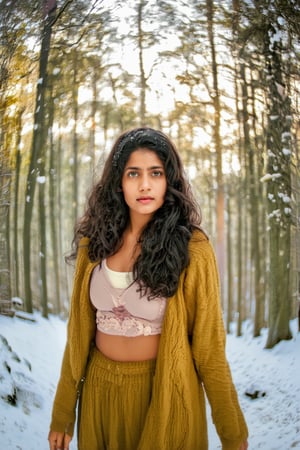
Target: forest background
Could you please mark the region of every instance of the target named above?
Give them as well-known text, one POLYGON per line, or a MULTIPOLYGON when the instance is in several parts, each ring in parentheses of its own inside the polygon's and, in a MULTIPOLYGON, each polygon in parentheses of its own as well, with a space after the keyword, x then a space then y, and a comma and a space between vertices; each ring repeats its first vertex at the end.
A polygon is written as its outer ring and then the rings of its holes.
POLYGON ((169 135, 178 147, 203 214, 203 225, 215 246, 220 272, 223 309, 227 329, 235 320, 237 336, 241 334, 243 319, 253 320, 253 336, 259 336, 262 328, 268 326, 267 348, 271 348, 281 340, 292 338, 289 321, 298 315, 300 296, 300 247, 299 108, 300 6, 297 0, 288 1, 138 0, 119 1, 99 0, 36 0, 30 1, 0 0, 0 313, 10 315, 40 311, 46 319, 50 313, 67 317, 73 269, 65 264, 64 256, 70 249, 75 221, 83 212, 87 194, 94 180, 98 178, 104 161, 114 139, 125 129, 146 125, 161 129, 169 135))

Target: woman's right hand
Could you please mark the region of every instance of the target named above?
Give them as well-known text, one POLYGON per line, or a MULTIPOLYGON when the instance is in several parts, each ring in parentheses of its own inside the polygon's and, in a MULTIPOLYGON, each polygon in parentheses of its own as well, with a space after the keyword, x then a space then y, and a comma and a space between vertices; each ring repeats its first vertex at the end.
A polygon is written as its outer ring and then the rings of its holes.
POLYGON ((50 431, 48 437, 49 444, 50 448, 50 450, 69 450, 69 445, 71 441, 72 437, 69 435, 65 433, 50 431))

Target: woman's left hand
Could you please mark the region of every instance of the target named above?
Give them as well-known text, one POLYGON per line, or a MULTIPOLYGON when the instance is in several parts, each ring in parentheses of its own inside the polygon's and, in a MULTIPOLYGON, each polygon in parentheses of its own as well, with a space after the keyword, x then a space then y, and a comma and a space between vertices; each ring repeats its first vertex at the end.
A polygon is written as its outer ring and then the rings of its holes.
POLYGON ((243 441, 239 448, 239 450, 247 450, 248 448, 248 441, 246 440, 244 441, 243 441))

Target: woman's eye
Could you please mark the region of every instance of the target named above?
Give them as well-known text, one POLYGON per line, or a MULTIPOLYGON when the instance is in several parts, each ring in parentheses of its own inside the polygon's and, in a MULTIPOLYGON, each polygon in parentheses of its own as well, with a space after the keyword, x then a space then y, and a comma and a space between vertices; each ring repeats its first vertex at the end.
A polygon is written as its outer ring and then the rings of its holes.
POLYGON ((153 177, 158 177, 163 176, 163 171, 159 170, 155 170, 157 171, 153 171, 152 174, 153 177))
POLYGON ((138 176, 138 172, 136 171, 129 171, 128 173, 128 177, 133 178, 138 176))

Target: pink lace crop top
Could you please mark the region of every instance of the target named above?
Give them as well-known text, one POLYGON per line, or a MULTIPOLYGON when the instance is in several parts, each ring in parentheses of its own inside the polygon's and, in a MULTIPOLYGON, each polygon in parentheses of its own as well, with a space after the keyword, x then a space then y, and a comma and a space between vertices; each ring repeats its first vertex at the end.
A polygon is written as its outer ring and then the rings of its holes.
POLYGON ((113 271, 107 267, 106 260, 103 260, 101 266, 96 266, 92 274, 90 285, 90 298, 92 303, 96 309, 96 317, 97 329, 107 334, 133 337, 143 335, 151 335, 160 334, 166 306, 166 298, 156 298, 149 301, 146 296, 142 296, 137 290, 137 283, 132 281, 132 273, 117 272, 113 271))

